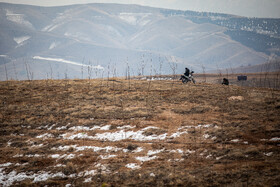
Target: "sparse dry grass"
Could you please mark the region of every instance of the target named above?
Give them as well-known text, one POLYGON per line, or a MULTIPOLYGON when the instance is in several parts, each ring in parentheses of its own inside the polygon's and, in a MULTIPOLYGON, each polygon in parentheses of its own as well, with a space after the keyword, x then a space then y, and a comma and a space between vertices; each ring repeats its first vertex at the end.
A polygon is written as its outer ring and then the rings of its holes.
POLYGON ((271 186, 278 186, 280 180, 279 157, 279 140, 269 141, 273 138, 280 138, 280 91, 275 90, 203 83, 184 85, 177 81, 161 81, 129 80, 117 79, 113 81, 95 80, 57 80, 35 81, 18 81, 0 82, 0 120, 1 124, 0 135, 0 164, 9 163, 14 164, 2 170, 7 174, 13 171, 35 173, 46 171, 54 173, 62 172, 66 177, 54 177, 47 180, 34 183, 32 178, 13 183, 23 186, 62 185, 70 184, 78 186, 82 185, 135 186, 271 186), (67 132, 67 137, 80 133, 92 137, 105 131, 97 128, 111 125, 107 132, 113 133, 128 125, 132 128, 123 131, 138 131, 150 126, 159 127, 147 129, 142 133, 146 136, 158 136, 166 134, 170 136, 177 132, 186 132, 180 136, 159 140, 142 141, 130 139, 125 139, 118 141, 96 140, 88 138, 65 139, 61 136, 67 132), (78 151, 73 146, 80 147, 94 146, 103 148, 109 146, 128 150, 108 152, 106 150, 96 151, 89 149, 78 151), (158 153, 154 153, 147 157, 158 156, 150 161, 141 162, 135 157, 145 157, 150 151, 162 150, 158 153), (130 163, 137 163, 141 168, 133 170, 125 166, 130 163), (95 130, 80 129, 76 131, 69 129, 79 126, 95 130), (234 99, 230 100, 231 96, 242 96, 243 100, 234 99), (105 159, 100 156, 116 155, 111 158, 105 159), (84 171, 96 170, 94 174, 88 174, 84 171), (72 146, 62 150, 56 149, 64 146, 72 146), (142 151, 134 152, 141 147, 142 151), (66 158, 72 154, 74 158, 66 158), (74 173, 76 177, 68 177, 74 173), (177 150, 183 150, 182 154, 177 150), (83 183, 89 178, 89 182, 83 183))

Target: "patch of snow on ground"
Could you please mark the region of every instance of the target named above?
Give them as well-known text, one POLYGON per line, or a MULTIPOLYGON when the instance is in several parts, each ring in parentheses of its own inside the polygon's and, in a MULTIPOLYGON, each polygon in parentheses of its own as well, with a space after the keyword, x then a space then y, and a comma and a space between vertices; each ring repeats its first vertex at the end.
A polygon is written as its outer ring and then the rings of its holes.
POLYGON ((189 129, 194 129, 209 128, 219 128, 217 125, 213 124, 200 124, 196 126, 183 126, 179 128, 178 127, 178 131, 189 129))
POLYGON ((58 164, 53 167, 66 167, 66 165, 58 164))
POLYGON ((64 134, 61 136, 65 139, 71 140, 78 139, 94 139, 94 137, 93 136, 89 136, 85 133, 79 133, 77 134, 73 134, 75 135, 68 136, 68 134, 64 134))
POLYGON ((35 174, 35 176, 33 182, 39 182, 48 180, 50 178, 60 177, 61 178, 65 178, 66 176, 61 172, 55 174, 51 174, 47 172, 43 172, 39 174, 35 174))
POLYGON ((50 157, 56 159, 54 158, 59 158, 61 156, 58 154, 53 154, 55 155, 51 155, 50 157))
POLYGON ((179 137, 184 134, 185 134, 189 133, 186 131, 184 132, 177 132, 172 134, 169 138, 175 138, 179 137))
POLYGON ((84 183, 88 183, 93 181, 92 180, 90 176, 89 178, 85 179, 84 182, 84 183))
POLYGON ((69 128, 69 130, 78 131, 88 131, 91 129, 89 127, 79 126, 76 126, 69 128))
POLYGON ((6 186, 10 186, 15 182, 19 182, 28 179, 33 179, 33 183, 44 181, 45 181, 51 178, 60 177, 60 178, 71 177, 65 175, 61 172, 60 172, 53 174, 49 172, 42 171, 35 174, 31 174, 27 175, 27 174, 22 172, 20 173, 15 172, 17 171, 13 171, 9 173, 4 173, 6 172, 1 171, 0 176, 0 185, 6 186))
POLYGON ((51 158, 56 159, 73 159, 75 156, 75 154, 71 154, 67 155, 67 154, 62 155, 56 154, 50 155, 51 158))
POLYGON ((67 126, 63 126, 61 127, 57 127, 56 130, 66 130, 67 128, 67 126))
POLYGON ((42 157, 42 155, 37 154, 31 155, 33 154, 28 154, 30 155, 25 155, 25 157, 30 157, 28 158, 37 157, 42 157))
POLYGON ((185 160, 183 159, 170 159, 167 161, 172 162, 176 161, 174 162, 180 162, 185 160))
POLYGON ((206 159, 209 159, 213 156, 210 154, 206 156, 206 159))
POLYGON ((76 152, 77 150, 77 152, 91 149, 95 152, 101 151, 110 152, 116 152, 124 149, 110 146, 103 147, 91 146, 83 146, 71 145, 69 146, 60 146, 57 148, 52 148, 52 150, 56 150, 65 151, 69 150, 71 148, 75 149, 76 152))
POLYGON ((234 139, 230 141, 236 143, 240 141, 239 139, 234 139))
POLYGON ((167 133, 159 135, 152 135, 146 136, 143 134, 144 132, 143 130, 137 131, 136 132, 132 131, 126 131, 120 130, 122 131, 112 132, 98 133, 91 139, 101 140, 118 141, 124 140, 126 139, 130 139, 140 141, 157 140, 162 140, 166 139, 167 135, 167 133))
POLYGON ((209 134, 205 134, 202 136, 206 139, 207 139, 211 136, 209 134))
POLYGON ((65 151, 69 150, 70 148, 74 148, 77 146, 75 145, 69 145, 71 146, 65 145, 67 146, 60 146, 57 148, 52 148, 52 150, 56 150, 65 151))
POLYGON ((130 169, 134 169, 132 170, 136 169, 140 169, 141 168, 138 164, 134 163, 131 163, 127 164, 124 166, 130 169))
POLYGON ((131 151, 134 153, 138 153, 143 151, 143 148, 141 147, 136 148, 138 149, 131 151))
POLYGON ((155 177, 155 174, 153 173, 150 174, 151 177, 155 177))
POLYGON ((137 157, 136 156, 136 160, 138 160, 142 162, 144 162, 152 160, 157 158, 157 156, 149 157, 151 156, 147 156, 139 157, 141 156, 137 157))
POLYGON ((280 141, 280 138, 276 137, 272 138, 268 141, 280 141))
POLYGON ((28 165, 28 163, 20 164, 21 163, 16 163, 15 166, 24 166, 28 165))
POLYGON ((23 157, 23 154, 17 154, 12 157, 14 158, 23 157))
POLYGON ((55 124, 51 125, 53 126, 48 127, 48 130, 52 130, 52 128, 53 128, 57 125, 55 124))
POLYGON ((97 174, 97 171, 95 170, 88 170, 90 171, 87 170, 85 171, 79 172, 77 176, 80 177, 81 177, 85 176, 83 177, 88 176, 93 176, 97 174))
POLYGON ((137 127, 135 126, 126 125, 126 126, 117 127, 117 129, 131 129, 137 127))
POLYGON ((47 133, 40 135, 39 135, 35 138, 44 138, 42 139, 53 138, 54 136, 52 134, 47 133))
POLYGON ((112 125, 107 125, 102 127, 101 126, 100 130, 105 130, 103 131, 107 130, 110 130, 111 126, 112 125))
POLYGON ((12 165, 12 163, 8 162, 9 163, 0 164, 0 167, 7 167, 12 165))
POLYGON ((103 156, 105 155, 100 155, 100 158, 103 159, 108 159, 116 157, 118 155, 107 155, 103 156))
POLYGON ((273 154, 273 152, 268 152, 270 153, 264 153, 265 156, 272 156, 273 154))
MULTIPOLYGON (((186 129, 193 128, 203 128, 216 127, 213 125, 199 125, 197 126, 183 126, 185 127, 178 128, 178 132, 176 132, 170 135, 169 137, 167 133, 166 133, 158 135, 154 134, 150 135, 145 135, 145 131, 149 130, 150 129, 159 129, 158 127, 150 126, 137 131, 126 131, 122 129, 129 128, 134 128, 130 126, 128 126, 120 127, 121 130, 115 132, 111 132, 97 133, 93 136, 89 136, 86 132, 74 134, 68 133, 60 135, 63 139, 67 139, 71 140, 76 139, 91 139, 105 141, 105 140, 110 141, 119 141, 123 140, 128 139, 139 141, 161 140, 164 140, 170 138, 175 138, 187 133, 188 133, 186 129)), ((71 127, 70 130, 78 131, 81 130, 88 131, 97 129, 106 131, 110 130, 111 126, 112 125, 108 125, 104 126, 95 126, 91 128, 87 127, 78 126, 74 127, 71 127)), ((205 133, 204 138, 210 138, 210 135, 206 134, 205 133)), ((211 139, 216 139, 216 137, 212 137, 211 139)))
POLYGON ((194 152, 196 151, 189 150, 184 151, 188 154, 196 153, 194 152))
POLYGON ((225 156, 219 156, 221 157, 216 157, 216 160, 219 160, 225 156))
POLYGON ((42 144, 38 144, 40 145, 34 145, 30 146, 33 148, 37 148, 45 146, 42 144))
POLYGON ((183 154, 185 152, 181 149, 177 149, 175 150, 171 150, 170 153, 176 153, 183 154))
POLYGON ((157 154, 165 150, 163 149, 159 150, 149 150, 147 154, 148 155, 150 156, 151 155, 157 154))
POLYGON ((12 143, 12 140, 9 140, 7 143, 8 148, 12 143))
POLYGON ((61 156, 63 157, 61 158, 72 159, 75 157, 75 154, 73 154, 65 155, 67 154, 61 156))
POLYGON ((81 151, 87 149, 91 149, 95 152, 101 151, 105 150, 107 152, 112 151, 110 152, 114 152, 122 150, 121 148, 114 147, 108 146, 104 147, 88 146, 80 146, 82 147, 77 147, 76 149, 77 151, 81 151))
POLYGON ((200 124, 196 127, 199 128, 208 128, 213 127, 217 128, 217 126, 213 124, 200 124))
POLYGON ((100 172, 100 169, 102 174, 110 173, 110 171, 111 170, 107 169, 107 165, 104 165, 100 163, 99 163, 97 164, 96 164, 95 168, 99 169, 100 172))

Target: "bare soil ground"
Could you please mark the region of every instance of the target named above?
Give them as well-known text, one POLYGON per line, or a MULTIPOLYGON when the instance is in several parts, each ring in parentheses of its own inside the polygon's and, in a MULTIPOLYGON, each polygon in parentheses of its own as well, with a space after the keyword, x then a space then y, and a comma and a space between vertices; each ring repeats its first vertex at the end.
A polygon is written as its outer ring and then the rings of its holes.
POLYGON ((242 87, 234 85, 227 86, 207 83, 185 84, 172 80, 163 80, 159 81, 111 79, 112 80, 54 80, 32 81, 16 81, 0 82, 0 186, 153 186, 280 186, 280 181, 280 91, 271 89, 242 87))

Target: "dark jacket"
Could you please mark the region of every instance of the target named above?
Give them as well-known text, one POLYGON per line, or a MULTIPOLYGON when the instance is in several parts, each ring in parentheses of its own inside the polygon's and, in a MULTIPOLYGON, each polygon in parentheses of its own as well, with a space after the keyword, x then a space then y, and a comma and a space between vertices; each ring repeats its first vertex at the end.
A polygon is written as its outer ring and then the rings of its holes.
POLYGON ((187 68, 185 68, 185 72, 184 75, 188 77, 190 73, 190 70, 187 68))

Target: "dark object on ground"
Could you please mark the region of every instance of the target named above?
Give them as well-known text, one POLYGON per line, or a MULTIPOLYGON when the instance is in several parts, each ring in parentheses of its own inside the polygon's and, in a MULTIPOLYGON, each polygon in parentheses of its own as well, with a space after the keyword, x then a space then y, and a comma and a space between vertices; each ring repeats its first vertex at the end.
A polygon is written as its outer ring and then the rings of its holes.
POLYGON ((242 80, 246 81, 247 80, 247 76, 243 75, 239 75, 241 76, 237 76, 238 81, 242 81, 242 80))
POLYGON ((225 85, 229 85, 229 80, 225 78, 223 78, 223 80, 222 84, 225 85))

